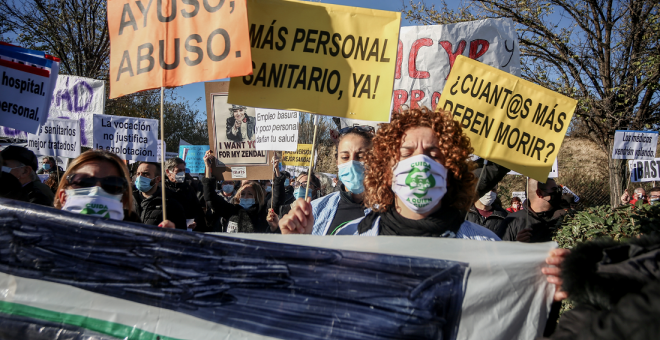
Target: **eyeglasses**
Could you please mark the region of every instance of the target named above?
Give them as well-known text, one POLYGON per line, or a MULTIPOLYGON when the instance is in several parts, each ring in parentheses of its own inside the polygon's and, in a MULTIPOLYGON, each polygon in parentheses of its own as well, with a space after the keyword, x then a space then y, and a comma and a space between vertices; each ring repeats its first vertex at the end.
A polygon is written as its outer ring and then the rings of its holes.
POLYGON ((342 135, 355 131, 369 133, 373 134, 375 131, 374 127, 370 126, 348 126, 350 127, 343 128, 338 131, 340 135, 342 135))
POLYGON ((115 195, 121 194, 128 189, 128 183, 125 178, 117 176, 110 176, 101 178, 90 176, 83 174, 72 174, 67 177, 67 180, 72 187, 77 188, 86 188, 93 187, 100 183, 101 188, 110 194, 115 195))

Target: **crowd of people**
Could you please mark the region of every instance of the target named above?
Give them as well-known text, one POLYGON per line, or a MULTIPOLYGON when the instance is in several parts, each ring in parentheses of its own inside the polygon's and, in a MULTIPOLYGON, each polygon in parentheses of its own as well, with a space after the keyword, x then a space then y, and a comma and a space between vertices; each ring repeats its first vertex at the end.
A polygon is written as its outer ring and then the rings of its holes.
MULTIPOLYGON (((161 163, 139 162, 131 172, 124 161, 107 151, 89 150, 73 160, 65 171, 59 169, 51 157, 43 158, 41 165, 32 151, 12 145, 2 151, 1 196, 57 208, 69 212, 199 232, 220 232, 379 236, 386 235, 456 238, 486 241, 546 242, 551 240, 572 202, 572 196, 567 196, 554 180, 549 178, 544 182, 528 179, 527 198, 524 202, 514 196, 510 208, 504 210, 498 197, 498 184, 510 170, 495 163, 469 160, 473 150, 459 123, 453 120, 449 113, 422 108, 393 113, 390 124, 382 124, 376 133, 372 127, 351 127, 340 130, 336 153, 338 174, 335 180, 304 172, 295 177, 280 169, 278 158, 271 159, 273 181, 236 181, 215 177, 213 151, 209 149, 204 158, 206 168, 202 178, 195 178, 186 172, 186 163, 180 158, 168 159, 165 164, 165 177, 161 179, 161 163), (36 173, 54 176, 49 185, 42 184, 36 173), (164 193, 166 204, 161 203, 164 193)), ((635 190, 633 198, 626 192, 621 199, 626 204, 641 200, 652 203, 660 199, 660 188, 653 188, 647 198, 644 191, 635 190)), ((560 268, 542 268, 549 282, 561 285, 560 268)), ((559 265, 568 254, 567 250, 557 249, 547 259, 548 264, 559 265)), ((566 293, 558 289, 554 300, 559 301, 566 297, 566 293)))

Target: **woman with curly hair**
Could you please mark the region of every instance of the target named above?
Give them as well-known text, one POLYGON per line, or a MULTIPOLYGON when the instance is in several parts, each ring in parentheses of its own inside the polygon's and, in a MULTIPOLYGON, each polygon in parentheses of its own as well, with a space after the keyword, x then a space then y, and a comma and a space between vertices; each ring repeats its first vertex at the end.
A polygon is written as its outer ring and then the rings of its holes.
MULTIPOLYGON (((476 181, 468 159, 473 150, 467 137, 463 134, 459 123, 452 120, 450 113, 440 111, 436 113, 425 108, 392 113, 391 123, 383 124, 373 140, 373 150, 366 156, 365 166, 366 170, 364 183, 366 195, 365 202, 372 211, 366 216, 347 223, 336 234, 423 236, 456 237, 483 240, 500 240, 494 233, 485 228, 464 220, 465 212, 471 207, 476 181)), ((302 204, 291 218, 292 222, 285 226, 280 225, 283 233, 310 233, 314 222, 309 205, 302 204)))

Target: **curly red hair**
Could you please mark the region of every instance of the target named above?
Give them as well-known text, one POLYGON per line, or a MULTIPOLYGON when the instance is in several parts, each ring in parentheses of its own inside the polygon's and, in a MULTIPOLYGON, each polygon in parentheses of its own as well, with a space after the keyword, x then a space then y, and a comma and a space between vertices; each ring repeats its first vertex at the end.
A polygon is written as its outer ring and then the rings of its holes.
POLYGON ((468 137, 463 133, 460 124, 452 119, 451 113, 441 110, 434 112, 424 107, 420 109, 405 110, 401 113, 393 111, 390 124, 382 124, 373 140, 373 148, 366 158, 365 165, 366 169, 364 183, 366 191, 365 203, 375 211, 387 211, 394 203, 395 195, 391 189, 393 173, 393 161, 398 162, 400 155, 400 149, 403 137, 406 131, 415 127, 429 127, 435 132, 439 142, 439 154, 438 158, 448 171, 447 186, 447 192, 442 200, 442 205, 466 211, 470 208, 473 199, 476 180, 472 172, 473 164, 468 158, 473 151, 468 137))

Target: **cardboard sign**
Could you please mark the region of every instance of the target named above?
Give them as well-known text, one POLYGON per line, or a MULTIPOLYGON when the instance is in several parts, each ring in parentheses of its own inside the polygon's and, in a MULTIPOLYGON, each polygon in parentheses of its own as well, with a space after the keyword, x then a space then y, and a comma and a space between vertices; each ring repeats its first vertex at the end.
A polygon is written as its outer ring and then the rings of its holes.
POLYGON ((38 128, 38 134, 28 134, 28 149, 32 151, 37 155, 59 156, 69 158, 75 158, 79 156, 81 152, 81 140, 80 125, 77 120, 59 119, 50 118, 43 125, 38 128))
POLYGON ((612 159, 640 159, 651 160, 655 158, 656 154, 658 135, 658 131, 643 131, 621 130, 617 130, 615 134, 612 153, 612 159))
POLYGON ((308 167, 310 164, 311 155, 313 147, 313 144, 297 144, 297 150, 293 152, 289 152, 285 151, 282 156, 281 163, 286 166, 301 166, 308 167))
POLYGON ((186 168, 190 170, 190 173, 205 173, 205 168, 204 155, 211 147, 207 145, 179 145, 179 153, 178 157, 182 159, 186 164, 186 168))
POLYGON ((660 181, 660 158, 656 158, 652 160, 632 160, 628 161, 628 165, 630 172, 630 182, 647 182, 660 181))
POLYGON ((463 56, 458 56, 445 87, 438 108, 453 113, 453 118, 461 124, 464 132, 470 139, 475 154, 542 182, 545 181, 560 148, 576 107, 577 101, 564 96, 487 65, 463 56))
POLYGON ((247 174, 246 167, 232 167, 231 170, 232 175, 232 179, 245 179, 247 178, 247 174))
POLYGON ((438 103, 457 55, 463 55, 516 76, 521 75, 519 45, 513 21, 507 17, 498 19, 489 19, 445 25, 408 26, 401 29, 395 74, 393 101, 393 109, 398 111, 403 105, 413 109, 424 106, 434 110, 438 103))
POLYGON ((135 92, 164 86, 169 88, 197 82, 251 74, 251 53, 249 43, 245 0, 219 1, 193 1, 181 0, 150 1, 110 0, 107 7, 109 32, 111 41, 110 66, 110 99, 135 92))
POLYGON ((248 11, 253 67, 253 75, 231 79, 229 102, 233 104, 310 112, 324 115, 376 121, 389 121, 396 53, 401 13, 309 2, 272 0, 248 0, 248 11))
POLYGON ((143 161, 154 162, 158 161, 157 152, 159 121, 155 119, 134 118, 128 117, 105 115, 94 115, 94 149, 104 150, 114 153, 122 159, 133 161, 143 161))
POLYGON ((256 150, 296 151, 298 142, 298 123, 299 113, 295 111, 276 110, 268 109, 256 109, 256 128, 255 132, 256 150))

